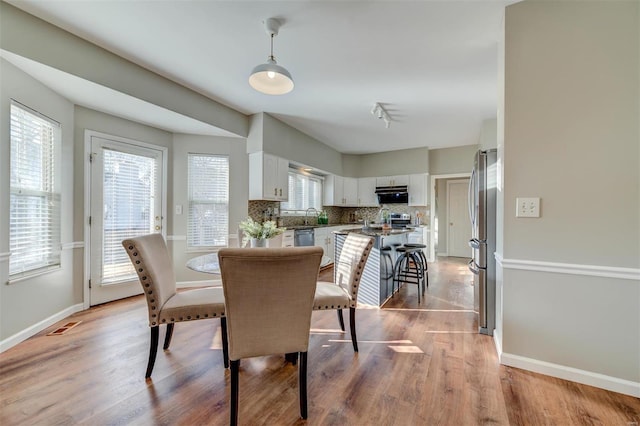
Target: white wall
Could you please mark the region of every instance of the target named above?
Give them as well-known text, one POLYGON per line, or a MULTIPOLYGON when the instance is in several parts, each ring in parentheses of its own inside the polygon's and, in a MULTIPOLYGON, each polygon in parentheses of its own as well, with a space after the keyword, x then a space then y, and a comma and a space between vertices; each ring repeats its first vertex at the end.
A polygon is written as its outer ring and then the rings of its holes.
POLYGON ((505 22, 504 81, 504 138, 501 159, 503 163, 503 246, 497 257, 502 260, 502 362, 640 396, 640 218, 639 129, 638 2, 544 2, 527 0, 507 7, 505 22), (515 197, 541 197, 541 217, 536 219, 515 218, 515 197))
POLYGON ((62 172, 61 198, 62 218, 61 227, 63 248, 60 269, 7 285, 9 261, 9 203, 10 127, 10 102, 12 98, 29 107, 61 123, 62 147, 62 156, 69 159, 73 158, 73 134, 74 122, 73 105, 68 101, 4 60, 0 58, 0 120, 1 124, 0 143, 0 254, 0 349, 24 339, 30 335, 27 329, 37 332, 42 328, 37 325, 51 317, 63 317, 81 309, 81 300, 74 291, 73 274, 73 264, 79 250, 73 248, 73 221, 75 217, 73 185, 74 170, 72 161, 64 161, 62 172))

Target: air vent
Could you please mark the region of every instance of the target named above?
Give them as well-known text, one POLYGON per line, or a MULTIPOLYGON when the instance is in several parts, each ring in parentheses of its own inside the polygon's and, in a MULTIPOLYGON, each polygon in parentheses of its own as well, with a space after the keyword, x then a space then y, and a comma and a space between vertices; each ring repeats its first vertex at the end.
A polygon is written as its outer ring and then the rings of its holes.
POLYGON ((62 335, 79 324, 81 323, 81 321, 77 321, 75 322, 70 322, 61 327, 60 327, 49 333, 46 335, 49 336, 62 335))

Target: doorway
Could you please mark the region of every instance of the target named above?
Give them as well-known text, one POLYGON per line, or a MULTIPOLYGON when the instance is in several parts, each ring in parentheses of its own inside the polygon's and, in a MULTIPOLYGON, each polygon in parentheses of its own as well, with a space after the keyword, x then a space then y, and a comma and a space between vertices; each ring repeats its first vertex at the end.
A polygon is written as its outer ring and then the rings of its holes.
POLYGON ((472 232, 468 213, 469 209, 468 199, 469 179, 457 179, 455 180, 447 180, 447 251, 449 256, 456 257, 471 257, 471 251, 469 244, 472 232))
POLYGON ((85 142, 89 160, 87 182, 89 193, 85 205, 89 214, 85 264, 88 269, 89 305, 92 306, 142 293, 136 273, 121 243, 123 239, 156 232, 162 233, 164 229, 166 149, 136 141, 87 131, 85 142))
MULTIPOLYGON (((447 183, 450 180, 464 180, 468 182, 471 173, 454 173, 448 174, 430 175, 430 217, 429 262, 436 261, 437 256, 449 256, 447 231, 449 220, 447 213, 448 208, 447 183)), ((471 233, 471 226, 468 217, 468 212, 465 210, 462 214, 466 214, 466 221, 462 221, 467 224, 471 233)), ((467 197, 465 191, 465 203, 467 197)), ((469 256, 469 252, 463 256, 469 256)))

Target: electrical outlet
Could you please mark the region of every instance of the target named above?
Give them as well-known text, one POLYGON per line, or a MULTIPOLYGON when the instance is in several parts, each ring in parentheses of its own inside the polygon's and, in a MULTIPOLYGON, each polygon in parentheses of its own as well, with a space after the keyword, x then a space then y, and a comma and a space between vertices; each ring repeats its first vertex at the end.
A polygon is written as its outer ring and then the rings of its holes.
POLYGON ((516 200, 516 217, 525 217, 536 218, 540 217, 540 198, 534 197, 524 198, 519 196, 516 200))

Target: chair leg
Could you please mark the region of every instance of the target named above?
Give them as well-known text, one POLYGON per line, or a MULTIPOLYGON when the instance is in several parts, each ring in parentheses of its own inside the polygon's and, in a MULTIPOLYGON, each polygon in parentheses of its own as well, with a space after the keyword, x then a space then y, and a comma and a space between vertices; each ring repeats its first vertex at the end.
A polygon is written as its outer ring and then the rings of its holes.
POLYGON ((337 312, 339 323, 342 331, 344 332, 345 330, 344 320, 343 318, 342 309, 338 309, 337 312))
POLYGON ((308 415, 307 410, 307 352, 299 352, 299 364, 298 368, 299 376, 299 393, 300 411, 300 415, 302 419, 307 419, 308 415))
POLYGON ((226 317, 221 317, 221 332, 222 342, 223 358, 224 368, 229 368, 228 342, 227 326, 226 317))
POLYGON ((239 368, 240 360, 230 360, 231 382, 231 393, 230 416, 230 426, 237 426, 238 422, 238 410, 239 388, 239 368))
POLYGON ((164 343, 163 348, 163 350, 167 350, 169 348, 171 341, 174 327, 174 323, 168 323, 166 327, 166 331, 164 343))
POLYGON ((352 307, 350 307, 350 325, 351 335, 353 347, 355 352, 358 352, 358 349, 356 333, 355 316, 356 308, 352 307))
POLYGON ((150 328, 150 346, 148 363, 145 378, 150 378, 154 367, 157 351, 159 340, 159 326, 155 326, 150 328))

